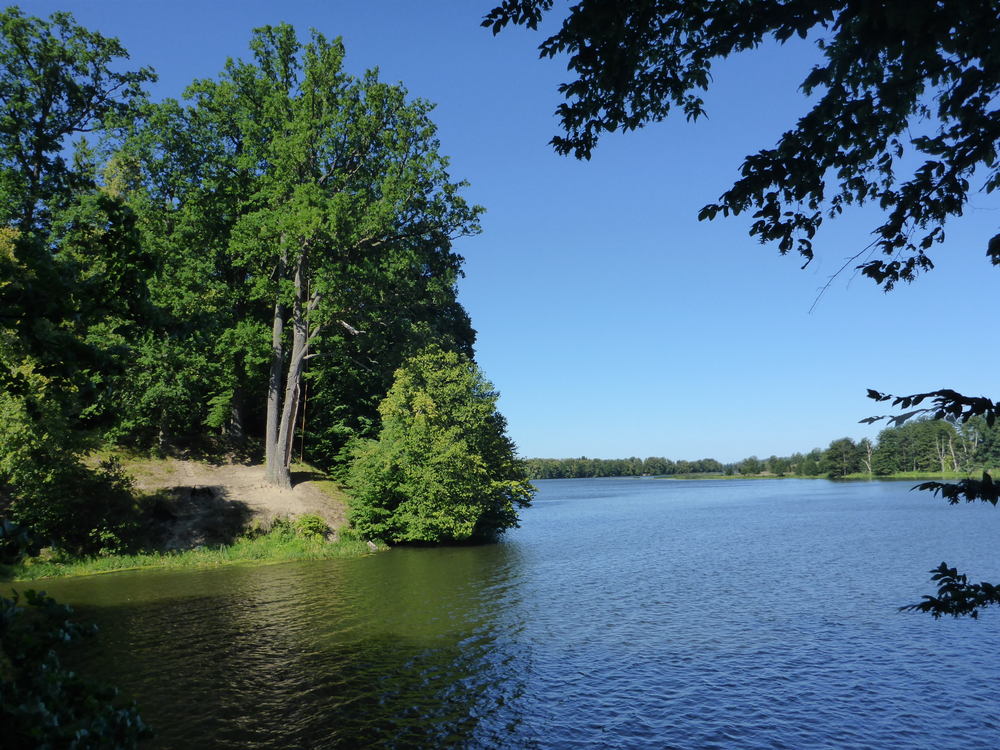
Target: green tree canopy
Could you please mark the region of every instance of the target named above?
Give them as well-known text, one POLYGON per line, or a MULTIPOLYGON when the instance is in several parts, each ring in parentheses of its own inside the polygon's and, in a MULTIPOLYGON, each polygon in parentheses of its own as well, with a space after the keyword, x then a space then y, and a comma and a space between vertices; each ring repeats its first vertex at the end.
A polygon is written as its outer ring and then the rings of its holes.
MULTIPOLYGON (((802 82, 803 93, 817 96, 812 110, 783 135, 776 146, 747 157, 736 185, 702 211, 702 219, 755 210, 751 233, 764 241, 777 241, 781 254, 796 249, 808 261, 813 258, 812 241, 825 217, 840 214, 846 205, 873 202, 888 210, 886 221, 875 229, 873 246, 888 259, 867 258, 860 266, 862 272, 887 288, 934 266, 925 251, 944 238, 945 220, 962 214, 974 180, 989 193, 1000 184, 997 143, 1000 138, 1000 114, 994 102, 1000 91, 1000 58, 994 42, 1000 32, 1000 8, 994 0, 943 3, 936 0, 786 0, 584 0, 572 7, 560 30, 540 45, 542 57, 569 53, 569 68, 578 78, 560 86, 568 101, 557 108, 564 132, 551 141, 558 152, 587 159, 603 133, 636 128, 664 119, 674 106, 692 120, 705 114, 700 93, 710 87, 712 62, 758 47, 769 38, 783 43, 794 37, 815 38, 825 57, 802 82), (903 156, 916 167, 906 176, 903 156), (938 125, 928 133, 927 121, 938 125)), ((506 0, 489 13, 483 23, 497 32, 510 22, 535 28, 553 0, 506 0)), ((999 234, 987 243, 993 264, 1000 264, 999 234)))
POLYGON ((352 493, 351 522, 362 536, 392 542, 441 542, 494 539, 517 524, 517 509, 529 506, 534 490, 506 432, 506 421, 496 409, 498 394, 475 363, 464 355, 431 347, 399 368, 393 386, 379 408, 383 425, 378 440, 359 440, 354 447, 355 459, 348 474, 352 493))
POLYGON ((198 87, 198 100, 223 112, 242 132, 240 162, 252 165, 251 210, 234 226, 232 243, 240 255, 270 270, 255 281, 273 309, 266 429, 266 479, 281 486, 290 487, 289 462, 305 364, 322 340, 338 329, 356 336, 402 313, 442 268, 452 283, 462 258, 449 253, 453 238, 478 232, 478 207, 468 206, 458 193, 465 183, 451 181, 429 115, 433 105, 409 98, 403 86, 382 83, 374 70, 357 79, 343 71, 344 47, 339 39, 329 41, 314 31, 309 42, 301 45, 290 25, 258 28, 250 44, 254 62, 229 61, 218 82, 203 81, 198 87))
POLYGON ((374 70, 356 78, 344 71, 344 46, 317 33, 301 43, 292 27, 283 24, 254 30, 248 60, 229 60, 217 78, 197 80, 185 91, 186 104, 170 101, 141 108, 123 141, 114 143, 106 175, 107 188, 122 192, 140 216, 144 243, 158 256, 160 273, 150 287, 160 318, 135 348, 120 430, 139 437, 196 429, 204 423, 226 429, 237 443, 249 430, 265 432, 268 480, 289 487, 293 432, 301 427, 308 387, 310 440, 317 457, 329 465, 352 432, 377 432, 377 405, 390 386, 395 368, 431 341, 471 353, 475 334, 455 292, 463 258, 451 250, 454 237, 478 232, 479 207, 467 205, 459 194, 464 184, 450 179, 429 114, 433 105, 411 97, 403 86, 382 83, 374 70))
POLYGON ((16 7, 0 14, 0 383, 0 501, 21 521, 33 524, 37 531, 86 550, 132 511, 132 498, 118 470, 92 472, 80 460, 86 423, 100 398, 111 399, 118 370, 113 340, 122 340, 147 314, 146 279, 152 264, 140 245, 134 213, 120 200, 99 189, 93 177, 93 153, 83 140, 71 144, 72 137, 106 127, 108 119, 128 113, 142 96, 141 84, 154 79, 153 72, 117 73, 127 55, 118 42, 77 26, 69 14, 56 12, 49 21, 23 16, 16 7), (75 156, 68 162, 64 154, 75 144, 75 156))

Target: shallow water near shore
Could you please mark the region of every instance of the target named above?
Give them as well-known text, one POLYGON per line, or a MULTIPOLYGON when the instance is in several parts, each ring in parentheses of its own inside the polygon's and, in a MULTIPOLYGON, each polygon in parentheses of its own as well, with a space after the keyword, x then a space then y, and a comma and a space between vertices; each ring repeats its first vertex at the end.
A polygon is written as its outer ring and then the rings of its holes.
POLYGON ((944 560, 978 580, 1000 581, 1000 509, 982 505, 953 507, 927 493, 911 492, 912 482, 841 483, 819 480, 685 482, 605 479, 540 481, 536 502, 502 544, 480 547, 393 550, 368 557, 271 566, 124 573, 32 583, 99 624, 101 632, 73 666, 102 676, 136 699, 159 735, 149 748, 674 748, 688 750, 719 748, 1000 748, 1000 612, 987 610, 978 620, 941 620, 896 610, 933 591, 928 571, 944 560))

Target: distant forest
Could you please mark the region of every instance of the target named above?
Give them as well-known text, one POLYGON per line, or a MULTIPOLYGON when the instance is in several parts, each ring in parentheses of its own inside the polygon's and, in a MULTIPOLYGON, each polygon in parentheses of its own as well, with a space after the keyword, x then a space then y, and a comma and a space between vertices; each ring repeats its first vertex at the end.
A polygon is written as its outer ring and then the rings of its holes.
POLYGON ((687 475, 692 474, 798 476, 826 476, 834 478, 855 474, 886 476, 907 472, 970 472, 992 469, 1000 465, 1000 425, 989 427, 982 418, 973 418, 963 424, 954 424, 948 421, 925 419, 882 430, 874 443, 866 438, 856 441, 848 437, 833 440, 826 449, 815 448, 807 453, 798 453, 785 457, 771 456, 765 460, 753 455, 736 463, 724 464, 711 457, 694 461, 674 460, 661 457, 613 459, 570 458, 566 459, 533 458, 525 461, 531 479, 687 475))

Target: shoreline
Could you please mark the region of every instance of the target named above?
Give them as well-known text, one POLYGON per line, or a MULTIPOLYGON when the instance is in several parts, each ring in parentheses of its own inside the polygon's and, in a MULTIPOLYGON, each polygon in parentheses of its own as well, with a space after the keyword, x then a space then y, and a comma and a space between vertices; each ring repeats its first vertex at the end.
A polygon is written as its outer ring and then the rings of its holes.
MULTIPOLYGON (((880 475, 857 473, 846 475, 842 477, 831 477, 824 475, 803 475, 787 474, 783 475, 763 474, 746 475, 702 474, 625 476, 597 477, 568 477, 534 478, 530 481, 556 481, 564 479, 605 479, 638 480, 642 479, 684 481, 727 480, 740 480, 827 479, 833 481, 877 481, 936 480, 956 481, 964 479, 982 477, 979 471, 972 473, 946 472, 923 472, 917 471, 880 475)), ((996 470, 988 470, 993 474, 996 470)))
POLYGON ((120 455, 123 467, 133 479, 136 502, 146 506, 146 531, 136 553, 77 556, 47 549, 42 555, 0 567, 0 583, 9 584, 42 579, 94 575, 131 570, 192 568, 239 564, 251 565, 362 556, 373 552, 367 542, 356 538, 347 526, 348 498, 342 487, 322 473, 303 463, 293 466, 294 487, 289 492, 263 483, 263 466, 257 461, 242 461, 234 457, 202 461, 184 455, 159 459, 120 455))

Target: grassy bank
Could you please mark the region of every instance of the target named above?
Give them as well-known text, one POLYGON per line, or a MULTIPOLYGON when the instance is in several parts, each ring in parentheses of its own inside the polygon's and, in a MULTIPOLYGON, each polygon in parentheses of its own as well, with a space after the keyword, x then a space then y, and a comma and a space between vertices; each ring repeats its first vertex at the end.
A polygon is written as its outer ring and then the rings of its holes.
POLYGON ((970 477, 981 477, 981 471, 975 471, 970 474, 966 473, 950 471, 945 472, 937 471, 912 471, 908 472, 900 472, 888 475, 881 476, 877 475, 873 477, 866 473, 856 473, 844 476, 843 479, 853 479, 900 480, 960 480, 970 477))
POLYGON ((55 577, 88 575, 128 570, 159 568, 168 569, 236 564, 264 564, 295 561, 317 560, 364 555, 371 551, 366 542, 354 538, 348 530, 341 530, 336 541, 328 541, 317 535, 305 532, 295 523, 278 519, 268 531, 251 531, 235 540, 232 544, 198 548, 176 552, 160 552, 75 558, 61 556, 58 552, 38 558, 27 559, 15 565, 0 565, 0 579, 11 581, 24 581, 55 577))

